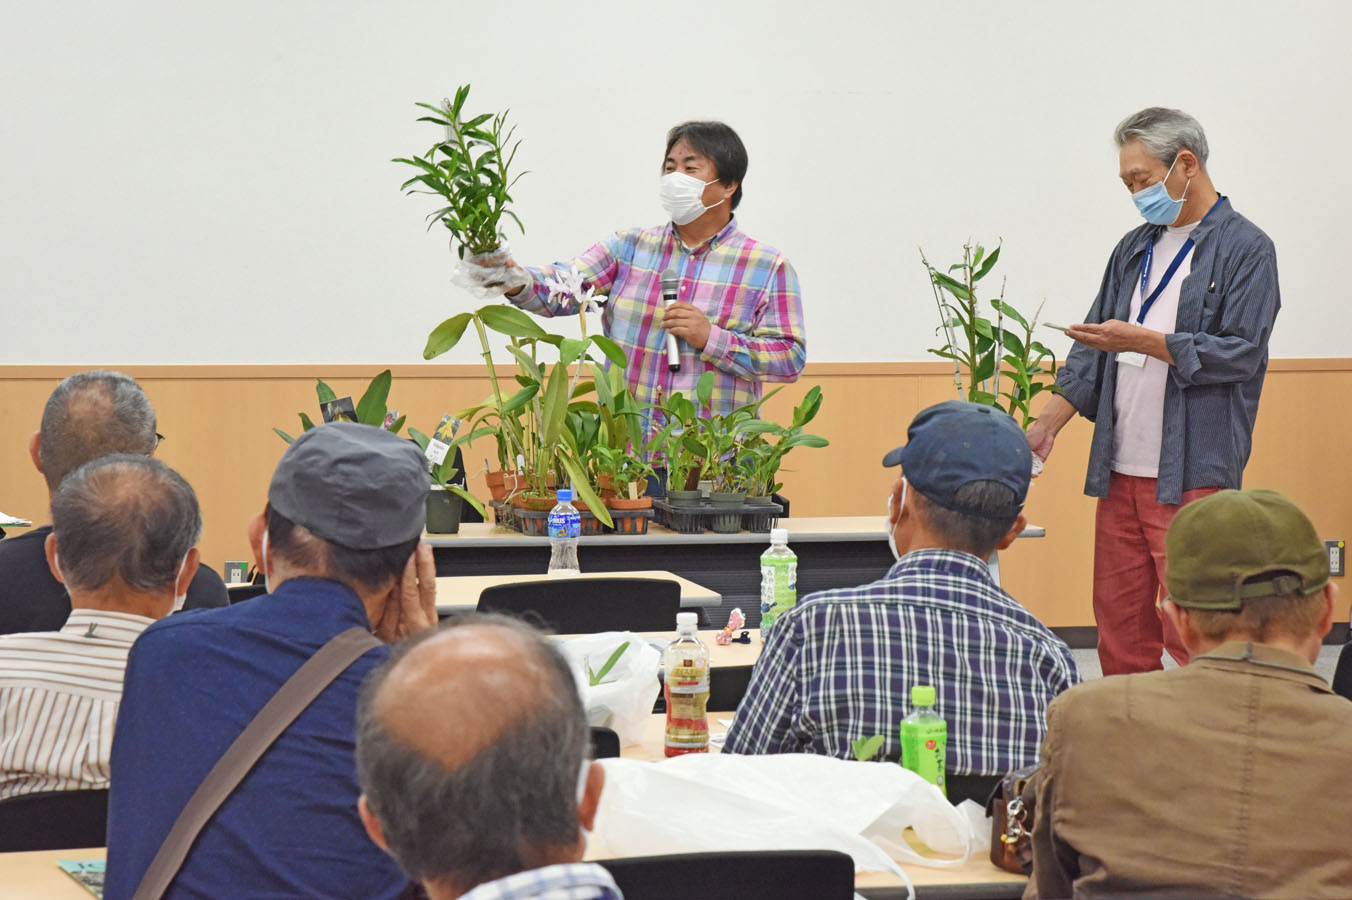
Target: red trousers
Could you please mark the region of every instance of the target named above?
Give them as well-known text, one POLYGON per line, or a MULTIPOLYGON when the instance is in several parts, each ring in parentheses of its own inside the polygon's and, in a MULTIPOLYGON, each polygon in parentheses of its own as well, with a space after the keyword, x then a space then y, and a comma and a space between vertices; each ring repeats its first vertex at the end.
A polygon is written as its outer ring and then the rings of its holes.
POLYGON ((1166 649, 1179 665, 1186 665, 1189 657, 1177 633, 1158 607, 1162 591, 1167 594, 1165 575, 1165 537, 1171 521, 1181 506, 1220 490, 1212 487, 1184 491, 1181 504, 1160 504, 1156 499, 1156 479, 1112 473, 1108 497, 1097 501, 1093 585, 1093 608, 1098 631, 1098 652, 1104 676, 1162 669, 1161 652, 1166 649))

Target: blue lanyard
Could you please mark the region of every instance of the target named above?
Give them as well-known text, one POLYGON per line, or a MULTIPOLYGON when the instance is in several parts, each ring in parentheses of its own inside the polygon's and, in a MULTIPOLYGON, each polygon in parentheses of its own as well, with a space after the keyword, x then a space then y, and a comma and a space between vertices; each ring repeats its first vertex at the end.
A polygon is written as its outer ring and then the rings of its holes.
MULTIPOLYGON (((1146 247, 1141 274, 1141 294, 1144 299, 1136 319, 1137 324, 1142 324, 1156 300, 1194 246, 1194 240, 1189 237, 1165 271, 1159 283, 1153 291, 1146 295, 1153 254, 1153 242, 1146 247)), ((1199 223, 1203 223, 1220 204, 1224 197, 1219 198, 1199 223)))

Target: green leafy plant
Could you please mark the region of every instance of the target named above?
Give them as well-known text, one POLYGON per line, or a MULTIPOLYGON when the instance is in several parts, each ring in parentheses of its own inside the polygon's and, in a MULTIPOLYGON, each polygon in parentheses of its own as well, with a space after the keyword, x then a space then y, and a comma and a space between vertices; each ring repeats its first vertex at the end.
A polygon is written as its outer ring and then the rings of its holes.
POLYGON ((874 758, 884 745, 885 735, 879 734, 870 737, 857 739, 851 742, 852 753, 858 761, 869 761, 874 758))
POLYGON ((600 670, 593 671, 589 660, 587 663, 588 685, 594 687, 606 683, 604 680, 630 645, 630 641, 623 641, 612 653, 600 670))
MULTIPOLYGON (((387 368, 372 379, 355 408, 358 423, 382 428, 389 413, 387 404, 392 382, 392 372, 387 368)), ((321 379, 316 380, 316 394, 320 406, 338 399, 336 393, 321 379)), ((317 426, 306 412, 299 412, 299 417, 303 433, 317 426)), ((386 429, 397 435, 403 427, 406 417, 400 415, 386 429)), ((290 434, 274 426, 273 431, 287 443, 292 443, 295 438, 290 434)))
MULTIPOLYGON (((726 493, 746 490, 751 476, 753 460, 742 452, 742 443, 746 436, 745 429, 754 419, 761 400, 723 413, 712 412, 697 418, 698 428, 693 433, 688 430, 683 433, 683 441, 692 452, 697 452, 703 461, 700 476, 713 482, 712 491, 726 493)), ((710 408, 713 385, 713 372, 705 372, 696 384, 696 399, 700 408, 710 408)), ((762 399, 768 399, 777 389, 762 399)))
MULTIPOLYGON (((783 487, 776 479, 784 459, 790 451, 797 447, 821 448, 829 445, 827 438, 805 432, 805 427, 819 412, 822 400, 821 386, 814 386, 809 390, 800 404, 794 409, 790 425, 784 426, 762 419, 754 419, 743 424, 740 428, 747 437, 741 451, 749 461, 748 489, 752 494, 769 496, 783 487), (772 444, 767 437, 775 437, 772 444)), ((761 404, 775 393, 771 392, 762 399, 761 404)))
POLYGON ((921 249, 921 259, 927 271, 946 341, 942 347, 930 349, 929 353, 953 361, 955 385, 960 396, 969 401, 1000 408, 1019 418, 1025 431, 1036 419, 1031 413, 1031 400, 1045 390, 1057 391, 1053 381, 1057 364, 1054 352, 1032 337, 1042 305, 1030 320, 1005 301, 1003 281, 999 297, 989 303, 997 315, 994 322, 984 317, 977 295, 978 284, 989 275, 1002 253, 1000 245, 988 254, 982 245, 968 243, 963 246, 963 259, 942 272, 931 265, 921 249), (1009 376, 1009 390, 1001 391, 1001 374, 1009 376), (1018 330, 1006 326, 1006 318, 1020 326, 1018 330), (967 387, 963 387, 963 371, 968 375, 967 387))
POLYGON ((524 233, 524 226, 507 205, 511 200, 509 192, 522 173, 511 178, 509 171, 520 143, 511 141, 516 127, 506 128, 506 113, 485 113, 467 118, 463 110, 471 85, 465 84, 458 88, 453 100, 445 101, 439 106, 422 102, 415 104, 431 113, 417 119, 446 128, 446 136, 422 155, 392 160, 416 168, 420 172, 400 185, 408 193, 430 193, 443 199, 446 204, 428 215, 429 227, 438 220, 449 230, 460 257, 490 253, 498 249, 504 240, 500 227, 502 216, 509 216, 524 233))
MULTIPOLYGON (((433 484, 459 496, 477 510, 482 517, 487 515, 485 505, 479 499, 451 481, 459 475, 459 469, 453 465, 454 455, 450 450, 461 444, 486 435, 491 429, 483 429, 478 433, 470 433, 457 438, 452 442, 445 458, 441 463, 432 465, 430 473, 433 484)), ((430 441, 428 435, 418 429, 409 427, 409 436, 425 454, 430 441)))

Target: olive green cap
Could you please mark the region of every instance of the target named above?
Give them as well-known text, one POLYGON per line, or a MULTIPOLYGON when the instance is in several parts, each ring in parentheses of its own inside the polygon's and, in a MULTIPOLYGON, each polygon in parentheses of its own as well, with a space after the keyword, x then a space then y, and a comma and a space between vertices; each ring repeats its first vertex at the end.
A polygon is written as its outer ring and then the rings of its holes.
POLYGON ((912 687, 911 692, 911 700, 913 705, 918 706, 934 706, 936 699, 936 691, 933 686, 925 685, 917 685, 912 687))
POLYGON ((1166 579, 1171 601, 1181 607, 1209 610, 1240 610, 1245 599, 1295 594, 1308 595, 1326 586, 1331 573, 1325 548, 1309 518, 1289 500, 1277 492, 1265 490, 1224 490, 1184 506, 1175 516, 1166 539, 1166 579))

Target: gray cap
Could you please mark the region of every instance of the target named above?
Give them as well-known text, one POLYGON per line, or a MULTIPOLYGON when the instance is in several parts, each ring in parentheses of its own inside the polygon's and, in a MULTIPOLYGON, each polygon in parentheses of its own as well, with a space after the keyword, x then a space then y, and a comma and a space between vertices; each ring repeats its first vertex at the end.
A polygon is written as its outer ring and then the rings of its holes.
POLYGON ((326 540, 354 549, 369 550, 397 545, 420 536, 425 526, 425 500, 431 485, 424 458, 415 444, 377 427, 345 422, 332 422, 305 432, 290 445, 275 469, 268 492, 269 503, 280 514, 326 540))

